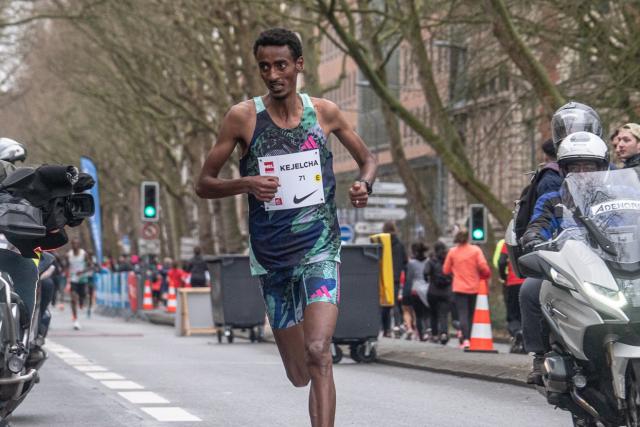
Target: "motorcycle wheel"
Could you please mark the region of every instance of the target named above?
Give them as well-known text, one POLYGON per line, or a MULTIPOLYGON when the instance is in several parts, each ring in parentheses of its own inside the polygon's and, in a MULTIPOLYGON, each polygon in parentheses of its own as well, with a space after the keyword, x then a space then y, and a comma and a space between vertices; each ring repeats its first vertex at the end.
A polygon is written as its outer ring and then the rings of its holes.
POLYGON ((626 426, 629 427, 640 427, 640 382, 639 378, 640 370, 640 361, 632 359, 627 368, 626 381, 626 406, 625 410, 626 426))

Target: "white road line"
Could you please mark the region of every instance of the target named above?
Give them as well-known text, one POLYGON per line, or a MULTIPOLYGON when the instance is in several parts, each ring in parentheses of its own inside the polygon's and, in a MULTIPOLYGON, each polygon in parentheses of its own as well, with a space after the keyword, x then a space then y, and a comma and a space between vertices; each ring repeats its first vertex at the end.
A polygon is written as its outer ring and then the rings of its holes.
POLYGON ((82 372, 106 372, 107 370, 106 368, 98 365, 77 365, 79 366, 74 366, 74 368, 82 372))
POLYGON ((74 358, 72 359, 64 359, 65 362, 70 365, 91 365, 95 363, 85 358, 74 358))
POLYGON ((134 390, 143 389, 144 387, 132 381, 128 381, 101 381, 102 384, 111 389, 118 390, 134 390))
POLYGON ((166 404, 170 402, 168 400, 153 392, 147 391, 137 391, 133 392, 118 392, 118 394, 130 402, 136 404, 166 404))
POLYGON ((86 376, 87 375, 93 379, 98 380, 123 380, 126 379, 122 376, 118 374, 111 372, 86 372, 86 376))
MULTIPOLYGON (((111 372, 106 368, 98 365, 94 365, 92 361, 66 347, 55 343, 50 340, 46 348, 66 363, 79 371, 83 372, 91 378, 99 381, 106 387, 113 390, 140 390, 145 388, 143 386, 132 381, 128 381, 121 375, 111 372)), ((161 422, 199 422, 203 420, 179 407, 140 407, 140 409, 152 417, 161 422)), ((134 404, 170 404, 168 400, 155 393, 148 391, 123 391, 118 393, 121 397, 134 404)))
POLYGON ((189 413, 183 409, 178 407, 142 407, 141 409, 145 412, 153 417, 157 420, 163 422, 179 422, 198 421, 202 421, 201 419, 189 413))

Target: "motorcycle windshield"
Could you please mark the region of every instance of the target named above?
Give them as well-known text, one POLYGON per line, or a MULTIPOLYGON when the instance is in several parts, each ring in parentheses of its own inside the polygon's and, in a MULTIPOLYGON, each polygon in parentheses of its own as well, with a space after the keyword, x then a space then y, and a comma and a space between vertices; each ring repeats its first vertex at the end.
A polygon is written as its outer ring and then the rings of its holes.
POLYGON ((558 249, 569 240, 580 240, 592 248, 602 259, 619 264, 634 264, 640 262, 640 168, 625 169, 583 173, 571 173, 565 179, 561 189, 562 211, 560 227, 563 231, 557 238, 558 249), (583 223, 575 218, 578 212, 595 224, 596 233, 587 231, 583 223), (605 251, 598 242, 597 231, 607 240, 599 239, 601 244, 604 240, 613 250, 605 251))

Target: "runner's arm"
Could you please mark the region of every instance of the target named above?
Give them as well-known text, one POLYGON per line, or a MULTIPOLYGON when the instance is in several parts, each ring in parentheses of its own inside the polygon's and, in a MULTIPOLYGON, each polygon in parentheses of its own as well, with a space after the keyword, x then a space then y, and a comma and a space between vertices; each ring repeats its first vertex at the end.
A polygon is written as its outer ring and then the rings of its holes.
POLYGON ((210 151, 203 165, 195 190, 198 197, 211 199, 220 198, 252 192, 259 201, 268 201, 272 199, 278 187, 278 181, 276 177, 265 177, 259 176, 243 177, 235 179, 223 179, 218 177, 221 169, 231 156, 239 141, 243 139, 242 131, 247 122, 251 117, 247 112, 247 107, 240 104, 231 108, 223 120, 217 141, 210 151))
POLYGON ((360 170, 359 179, 352 186, 349 192, 352 204, 356 207, 365 207, 367 203, 368 199, 367 189, 365 184, 359 181, 364 180, 368 182, 372 185, 375 180, 377 167, 376 161, 374 157, 370 152, 363 141, 346 119, 335 103, 324 99, 316 99, 321 118, 321 124, 327 133, 334 133, 338 139, 349 152, 358 165, 360 170))
POLYGON ((333 132, 339 140, 347 149, 360 168, 360 174, 359 178, 367 181, 371 183, 375 180, 377 166, 375 158, 370 152, 363 141, 346 119, 336 104, 330 101, 323 99, 319 99, 322 105, 321 111, 322 111, 326 129, 328 133, 333 132))

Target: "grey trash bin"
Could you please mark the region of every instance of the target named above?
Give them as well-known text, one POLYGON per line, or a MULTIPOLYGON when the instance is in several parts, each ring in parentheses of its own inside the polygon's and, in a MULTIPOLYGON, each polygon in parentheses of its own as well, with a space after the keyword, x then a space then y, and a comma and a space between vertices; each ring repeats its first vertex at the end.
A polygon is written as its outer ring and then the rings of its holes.
POLYGON ((227 338, 228 343, 233 341, 233 329, 249 329, 252 343, 260 338, 265 316, 265 306, 259 287, 259 279, 251 275, 248 256, 242 255, 222 255, 205 257, 211 277, 211 299, 214 324, 218 327, 218 339, 221 343, 223 333, 227 338))
POLYGON ((341 255, 340 278, 341 282, 339 310, 339 314, 333 338, 334 363, 338 363, 342 356, 342 352, 337 344, 349 344, 351 356, 356 362, 371 362, 376 358, 375 344, 380 328, 379 281, 379 262, 382 255, 382 249, 380 245, 374 244, 365 244, 363 245, 342 245, 341 255))

